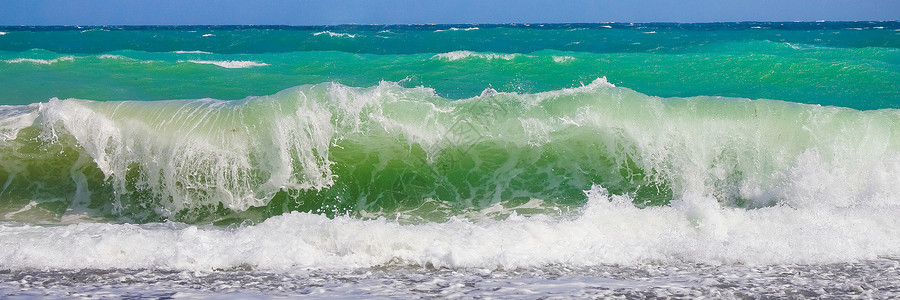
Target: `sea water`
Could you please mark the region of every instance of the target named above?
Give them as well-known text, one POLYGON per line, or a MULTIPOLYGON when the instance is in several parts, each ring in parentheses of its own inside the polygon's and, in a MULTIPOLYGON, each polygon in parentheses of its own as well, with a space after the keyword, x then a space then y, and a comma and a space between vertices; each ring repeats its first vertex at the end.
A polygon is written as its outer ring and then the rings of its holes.
POLYGON ((252 26, 124 27, 0 27, 0 225, 0 289, 7 297, 203 297, 529 297, 561 296, 588 297, 897 297, 900 287, 900 109, 900 22, 792 22, 788 23, 418 25, 298 27, 252 26))

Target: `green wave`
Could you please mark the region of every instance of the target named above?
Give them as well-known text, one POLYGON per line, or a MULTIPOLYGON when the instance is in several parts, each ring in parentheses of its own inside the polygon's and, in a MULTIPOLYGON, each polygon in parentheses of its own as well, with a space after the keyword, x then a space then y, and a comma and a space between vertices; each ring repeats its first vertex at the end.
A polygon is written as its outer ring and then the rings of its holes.
POLYGON ((330 83, 295 87, 270 96, 231 101, 204 99, 196 100, 103 102, 69 99, 29 105, 0 107, 0 214, 4 219, 34 222, 59 222, 71 217, 92 217, 112 221, 145 222, 166 220, 222 224, 261 220, 290 211, 373 218, 387 217, 416 222, 440 221, 452 217, 492 217, 514 213, 564 215, 586 203, 584 191, 600 185, 616 195, 632 195, 637 207, 664 205, 687 193, 714 197, 723 205, 750 209, 776 205, 801 207, 815 205, 846 207, 862 202, 895 205, 900 156, 900 112, 890 109, 867 111, 766 100, 714 97, 664 98, 649 96, 598 79, 584 86, 539 93, 500 93, 489 88, 477 97, 449 101, 428 88, 406 88, 388 81, 365 89, 330 83))

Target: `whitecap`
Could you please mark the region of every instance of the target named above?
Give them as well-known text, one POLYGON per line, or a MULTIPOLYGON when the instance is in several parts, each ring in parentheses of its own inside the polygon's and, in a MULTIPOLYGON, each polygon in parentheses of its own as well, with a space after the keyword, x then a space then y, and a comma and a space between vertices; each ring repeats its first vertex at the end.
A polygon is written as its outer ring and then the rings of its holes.
POLYGON ((451 28, 443 30, 436 30, 433 32, 437 32, 456 31, 468 31, 481 29, 478 27, 469 27, 463 28, 451 27, 451 28))
MULTIPOLYGON (((218 61, 196 60, 187 60, 186 62, 189 62, 199 64, 210 64, 226 68, 247 68, 261 66, 267 66, 270 64, 258 62, 252 61, 239 61, 235 60, 231 61, 218 61)), ((186 61, 178 61, 180 62, 184 62, 186 61)))
POLYGON ((447 60, 452 61, 469 58, 479 58, 489 60, 499 59, 506 60, 511 60, 517 57, 520 54, 507 54, 485 53, 479 53, 471 51, 463 50, 456 51, 449 52, 437 54, 432 58, 439 59, 443 59, 447 60))
POLYGON ((179 54, 213 54, 210 52, 196 50, 184 51, 186 50, 177 50, 179 51, 174 51, 174 53, 179 54))
POLYGON ((123 59, 127 58, 125 56, 109 54, 101 54, 103 55, 99 55, 98 58, 103 59, 123 59))
POLYGON ((556 55, 552 56, 552 58, 555 63, 565 63, 570 62, 575 60, 575 58, 571 56, 555 56, 556 55))
POLYGON ((4 61, 7 63, 28 63, 43 64, 48 65, 62 61, 70 61, 74 60, 74 56, 65 56, 54 59, 47 60, 43 59, 22 58, 18 58, 4 61))
POLYGON ((356 36, 355 34, 343 33, 337 33, 329 31, 321 31, 323 32, 319 32, 313 33, 314 36, 318 36, 324 34, 326 34, 331 37, 340 37, 355 38, 356 36))

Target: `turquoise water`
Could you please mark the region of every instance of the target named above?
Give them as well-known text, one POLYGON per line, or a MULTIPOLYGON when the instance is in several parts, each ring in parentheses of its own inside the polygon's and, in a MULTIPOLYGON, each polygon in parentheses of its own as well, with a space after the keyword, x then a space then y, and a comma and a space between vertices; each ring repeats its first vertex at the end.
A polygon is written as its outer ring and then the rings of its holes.
POLYGON ((334 82, 357 87, 371 87, 383 80, 401 83, 404 87, 426 86, 435 89, 437 94, 450 99, 470 98, 490 86, 500 92, 535 93, 577 86, 605 76, 613 83, 650 95, 664 97, 717 96, 772 99, 864 109, 897 108, 900 96, 897 91, 898 35, 896 22, 823 23, 619 24, 527 25, 453 25, 280 27, 5 27, 0 46, 0 59, 7 61, 0 79, 4 93, 0 103, 16 105, 47 101, 50 97, 87 99, 102 101, 212 98, 230 100, 271 94, 298 85, 334 82), (265 66, 231 65, 234 69, 190 61, 233 61, 256 62, 265 66), (19 58, 42 60, 22 63, 8 63, 19 58), (473 56, 454 51, 469 51, 479 54, 473 56))
POLYGON ((788 23, 418 25, 298 27, 241 26, 139 27, 0 27, 0 292, 10 296, 92 297, 106 295, 160 297, 217 297, 219 292, 242 292, 234 297, 310 294, 343 297, 461 296, 583 295, 735 298, 747 296, 800 297, 891 297, 900 290, 887 274, 896 273, 900 247, 900 22, 792 22, 788 23))

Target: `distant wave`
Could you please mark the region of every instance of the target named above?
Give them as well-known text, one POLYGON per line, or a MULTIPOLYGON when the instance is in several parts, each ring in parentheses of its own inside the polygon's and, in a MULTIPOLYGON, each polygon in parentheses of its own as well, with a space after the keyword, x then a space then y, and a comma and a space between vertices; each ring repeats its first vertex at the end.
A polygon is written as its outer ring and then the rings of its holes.
POLYGON ((507 54, 485 53, 479 53, 471 51, 460 50, 444 53, 437 54, 432 58, 440 59, 444 59, 452 61, 469 58, 480 58, 490 60, 496 59, 509 60, 514 59, 521 54, 507 54))
POLYGON ((6 63, 27 63, 44 64, 48 65, 62 61, 70 61, 74 60, 74 56, 64 56, 54 59, 47 60, 43 59, 22 58, 18 58, 9 60, 5 60, 6 63))
POLYGON ((130 58, 121 55, 107 54, 101 54, 103 55, 99 55, 98 58, 103 59, 128 59, 130 58))
POLYGON ((195 50, 187 51, 183 50, 179 50, 177 51, 173 51, 174 53, 181 54, 213 54, 210 52, 195 50))
POLYGON ((442 30, 435 30, 434 32, 456 31, 468 31, 481 29, 477 27, 459 28, 453 27, 448 29, 442 30))
POLYGON ((575 58, 571 56, 554 56, 556 55, 552 56, 553 61, 557 63, 565 63, 570 62, 575 60, 575 58))
POLYGON ((319 32, 313 33, 314 36, 318 36, 323 34, 327 34, 331 37, 340 37, 355 38, 356 36, 355 34, 341 33, 337 33, 329 31, 321 31, 323 32, 319 32))
POLYGON ((110 30, 102 28, 91 28, 93 29, 89 29, 80 31, 80 33, 94 32, 96 31, 105 32, 109 32, 110 30))
POLYGON ((178 61, 181 62, 189 62, 199 64, 210 64, 226 68, 245 68, 261 66, 267 66, 270 64, 252 61, 236 61, 238 60, 230 61, 219 61, 197 60, 188 60, 186 61, 178 61))

